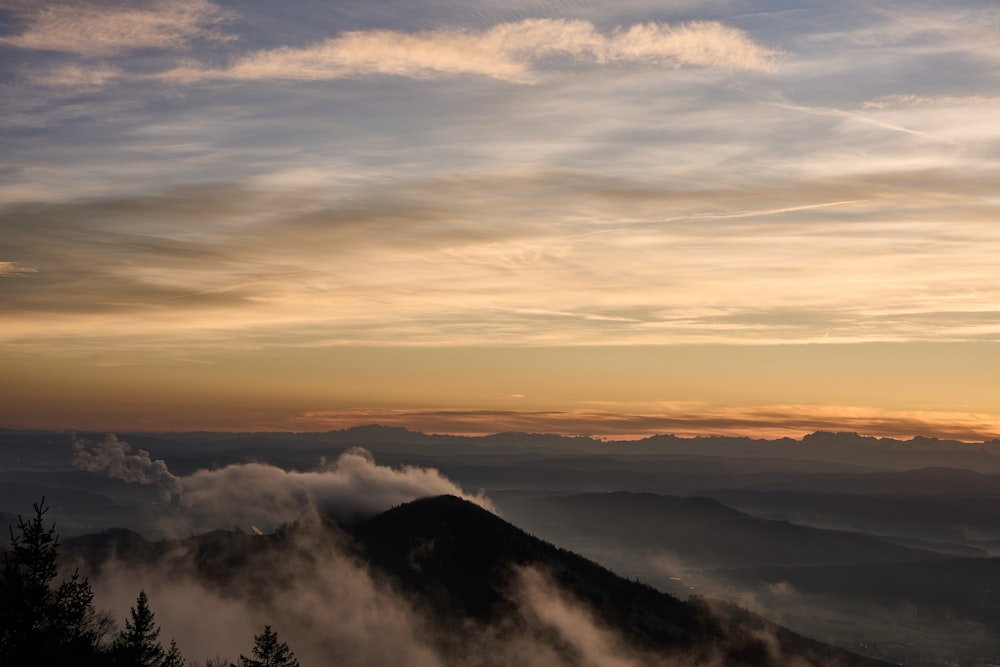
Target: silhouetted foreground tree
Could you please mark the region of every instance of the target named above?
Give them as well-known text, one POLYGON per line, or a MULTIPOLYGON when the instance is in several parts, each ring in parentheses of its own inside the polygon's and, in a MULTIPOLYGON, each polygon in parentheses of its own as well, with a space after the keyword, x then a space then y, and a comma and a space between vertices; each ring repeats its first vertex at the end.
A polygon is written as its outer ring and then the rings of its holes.
POLYGON ((131 620, 126 620, 125 627, 112 646, 113 663, 122 667, 184 667, 184 661, 175 643, 172 639, 169 650, 165 650, 158 640, 160 628, 155 625, 154 616, 148 605, 148 597, 142 589, 137 598, 136 606, 130 610, 131 620))
POLYGON ((34 517, 29 520, 18 517, 18 530, 10 529, 10 549, 5 553, 0 578, 0 665, 57 664, 94 665, 103 663, 100 643, 110 629, 110 617, 95 614, 91 605, 93 593, 87 579, 81 579, 78 571, 56 586, 59 539, 54 526, 46 528, 43 518, 49 509, 43 499, 33 505, 34 517))
POLYGON ((174 640, 172 638, 168 649, 161 664, 162 667, 185 667, 185 662, 174 640))
POLYGON ((158 640, 160 629, 154 624, 154 617, 148 606, 148 597, 142 589, 137 598, 136 606, 130 609, 131 620, 126 620, 124 629, 115 641, 112 648, 116 663, 137 667, 158 667, 165 656, 165 652, 158 640))
POLYGON ((109 648, 105 641, 112 630, 113 620, 109 614, 95 612, 92 605, 93 593, 88 581, 76 572, 57 585, 59 541, 54 525, 45 526, 45 515, 49 511, 44 498, 33 505, 34 515, 29 521, 19 516, 17 530, 10 526, 10 548, 4 554, 0 578, 0 666, 71 664, 80 667, 184 667, 185 662, 174 640, 166 650, 158 641, 159 632, 145 592, 141 590, 123 630, 109 648))
POLYGON ((239 667, 299 667, 299 664, 286 643, 278 642, 277 633, 271 631, 270 626, 265 626, 264 634, 255 635, 255 644, 252 651, 253 658, 248 658, 242 655, 240 657, 239 667))
MULTIPOLYGON (((185 667, 185 660, 173 639, 166 650, 159 642, 159 630, 145 591, 140 591, 123 629, 108 647, 106 641, 115 623, 108 613, 95 613, 92 605, 93 593, 88 581, 76 572, 57 586, 59 541, 54 525, 45 527, 45 514, 49 511, 44 498, 33 505, 34 515, 29 521, 19 516, 17 530, 10 526, 10 548, 4 553, 0 579, 0 667, 18 667, 30 665, 73 665, 77 667, 185 667)), ((300 667, 287 643, 278 641, 277 634, 266 625, 264 633, 256 636, 251 658, 240 655, 239 667, 300 667)), ((206 661, 206 667, 223 667, 232 663, 218 658, 206 661)))

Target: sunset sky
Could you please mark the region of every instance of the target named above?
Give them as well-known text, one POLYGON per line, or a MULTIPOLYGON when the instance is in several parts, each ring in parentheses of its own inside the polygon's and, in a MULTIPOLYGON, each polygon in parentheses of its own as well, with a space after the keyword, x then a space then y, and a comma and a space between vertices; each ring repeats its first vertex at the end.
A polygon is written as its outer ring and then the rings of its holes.
POLYGON ((434 432, 477 433, 517 430, 634 438, 656 433, 797 436, 820 429, 906 437, 922 434, 976 441, 1000 436, 1000 9, 995 2, 907 2, 484 0, 43 2, 0 0, 0 427, 118 430, 324 430, 374 422, 434 432))

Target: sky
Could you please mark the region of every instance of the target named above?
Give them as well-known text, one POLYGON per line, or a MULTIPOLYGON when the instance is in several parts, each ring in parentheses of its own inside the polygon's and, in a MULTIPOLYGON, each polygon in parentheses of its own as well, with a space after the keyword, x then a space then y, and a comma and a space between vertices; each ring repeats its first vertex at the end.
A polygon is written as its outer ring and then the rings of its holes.
POLYGON ((635 438, 657 433, 798 436, 819 429, 898 437, 924 435, 976 441, 1000 437, 1000 10, 993 2, 914 2, 475 0, 49 2, 0 0, 0 424, 17 429, 320 431, 376 422, 439 433, 486 433, 510 430, 635 438))

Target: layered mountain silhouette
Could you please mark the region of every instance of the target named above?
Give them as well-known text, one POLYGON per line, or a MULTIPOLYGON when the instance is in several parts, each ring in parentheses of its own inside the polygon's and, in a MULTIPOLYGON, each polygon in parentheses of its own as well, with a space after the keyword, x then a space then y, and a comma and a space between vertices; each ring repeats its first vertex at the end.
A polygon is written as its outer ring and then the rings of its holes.
MULTIPOLYGON (((450 495, 413 501, 345 527, 329 519, 320 522, 321 539, 310 543, 328 545, 309 554, 310 567, 323 568, 324 558, 348 557, 415 609, 425 628, 423 638, 443 656, 462 656, 463 644, 482 636, 518 638, 529 637, 568 664, 586 664, 586 656, 574 654, 587 644, 573 641, 572 629, 559 632, 543 623, 536 598, 532 614, 526 610, 527 587, 544 581, 549 594, 575 610, 602 633, 621 638, 620 647, 627 647, 630 664, 706 664, 782 666, 787 664, 866 667, 885 664, 805 638, 735 606, 698 599, 682 601, 638 582, 627 580, 580 556, 540 540, 474 504, 450 495)), ((264 564, 277 562, 303 543, 303 533, 318 531, 315 523, 289 525, 272 534, 259 536, 236 531, 216 531, 178 541, 149 542, 133 532, 117 531, 67 540, 67 549, 88 562, 98 577, 101 564, 113 556, 117 561, 145 567, 192 568, 200 579, 221 591, 250 591, 251 602, 265 609, 275 587, 283 586, 281 568, 261 571, 264 564)))
POLYGON ((838 598, 849 599, 872 608, 877 606, 905 608, 912 612, 918 611, 931 618, 962 618, 979 622, 990 628, 1000 627, 1000 558, 953 558, 934 561, 809 567, 758 567, 727 570, 724 574, 738 581, 791 586, 797 591, 831 599, 838 598))
POLYGON ((563 543, 563 539, 585 538, 589 543, 605 543, 619 548, 667 551, 689 560, 700 568, 755 566, 842 565, 869 563, 890 563, 941 558, 941 554, 887 542, 869 535, 797 525, 785 521, 761 519, 736 510, 708 497, 678 497, 647 493, 612 492, 533 497, 519 506, 515 503, 505 504, 521 524, 534 533, 563 543))

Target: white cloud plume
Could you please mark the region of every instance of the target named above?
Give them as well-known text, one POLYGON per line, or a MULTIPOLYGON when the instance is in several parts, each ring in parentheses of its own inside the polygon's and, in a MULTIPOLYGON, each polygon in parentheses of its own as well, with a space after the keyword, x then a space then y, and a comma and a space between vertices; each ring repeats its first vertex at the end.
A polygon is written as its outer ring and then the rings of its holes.
POLYGON ((310 510, 317 509, 345 521, 374 515, 397 505, 422 497, 450 494, 467 499, 495 513, 495 506, 482 495, 469 494, 434 469, 406 466, 395 468, 377 465, 367 450, 353 448, 345 452, 332 464, 323 463, 316 471, 288 471, 266 463, 233 464, 214 470, 200 470, 183 477, 173 475, 163 460, 152 460, 148 452, 141 450, 132 454, 130 445, 109 433, 102 442, 96 443, 81 439, 74 439, 74 465, 81 469, 105 473, 110 477, 139 484, 158 485, 173 501, 172 514, 165 515, 163 527, 178 532, 232 525, 273 527, 297 519, 310 510))
POLYGON ((264 523, 274 525, 295 519, 312 506, 343 520, 350 520, 360 516, 371 516, 395 506, 421 497, 450 494, 472 501, 492 511, 496 510, 486 497, 467 494, 456 484, 433 469, 404 466, 398 469, 378 465, 367 450, 355 448, 342 454, 334 463, 309 472, 289 471, 264 463, 233 464, 217 470, 201 470, 183 478, 179 503, 182 509, 211 517, 224 517, 231 523, 247 525, 264 523))
POLYGON ((618 633, 602 627, 597 623, 589 609, 571 598, 540 571, 534 568, 520 568, 517 572, 519 595, 522 605, 522 612, 526 612, 535 622, 551 629, 560 639, 572 647, 580 664, 592 667, 637 667, 645 662, 630 654, 628 645, 618 633))
POLYGON ((97 443, 84 439, 74 437, 73 443, 74 455, 74 465, 83 470, 104 472, 110 477, 128 482, 158 486, 169 496, 177 494, 182 490, 180 480, 170 472, 164 460, 153 460, 148 452, 140 449, 133 453, 129 444, 120 440, 113 434, 107 434, 103 441, 97 443))
POLYGON ((343 550, 341 535, 319 524, 315 510, 323 510, 343 520, 359 514, 373 514, 419 497, 451 492, 495 512, 488 499, 467 494, 435 470, 405 466, 397 469, 376 465, 368 452, 356 448, 345 453, 334 463, 313 472, 295 472, 260 463, 232 465, 216 470, 202 470, 181 478, 171 475, 162 460, 153 461, 145 450, 133 454, 129 445, 110 433, 99 443, 76 439, 76 465, 89 470, 102 470, 119 479, 146 484, 160 484, 178 494, 173 505, 175 527, 206 528, 255 522, 264 525, 299 519, 299 529, 278 556, 266 551, 256 554, 254 564, 238 574, 238 584, 224 596, 197 576, 193 554, 180 548, 158 564, 126 565, 113 559, 91 574, 99 607, 112 609, 118 618, 125 618, 139 588, 148 592, 164 638, 175 638, 185 655, 196 661, 219 654, 232 657, 248 651, 254 635, 266 624, 273 624, 304 664, 326 664, 333 652, 350 664, 384 665, 404 663, 426 667, 448 665, 421 635, 424 619, 415 614, 406 600, 343 550), (244 578, 250 572, 268 572, 267 578, 251 583, 244 578), (262 585, 267 603, 260 605, 262 585))
MULTIPOLYGON (((163 640, 175 639, 184 656, 197 662, 212 656, 232 657, 248 651, 254 635, 268 623, 304 665, 348 664, 375 667, 386 665, 493 667, 637 667, 667 664, 713 667, 723 664, 710 648, 707 656, 666 655, 635 649, 619 631, 602 623, 591 607, 557 584, 547 573, 533 566, 514 567, 507 595, 514 615, 485 624, 474 622, 440 624, 388 578, 358 560, 344 544, 344 536, 326 529, 309 516, 278 550, 254 549, 248 563, 231 571, 232 580, 222 586, 198 574, 196 548, 181 545, 158 562, 136 566, 113 560, 103 563, 98 572, 87 572, 93 585, 97 608, 108 609, 119 619, 126 618, 139 589, 146 591, 163 640)), ((759 630, 756 635, 779 653, 781 647, 767 634, 759 630)))
POLYGON ((124 4, 110 7, 86 3, 41 3, 28 5, 24 12, 27 16, 26 29, 19 34, 0 37, 0 43, 24 49, 53 51, 85 56, 107 57, 141 49, 170 49, 185 48, 193 39, 232 40, 211 26, 229 18, 230 13, 207 0, 154 0, 153 2, 124 4))
POLYGON ((161 639, 175 638, 184 656, 203 665, 205 658, 219 655, 230 658, 249 653, 254 634, 270 623, 304 665, 350 664, 375 666, 404 664, 422 667, 441 667, 446 664, 422 639, 421 620, 406 600, 347 554, 335 535, 310 523, 311 529, 297 531, 292 540, 279 554, 262 552, 255 555, 252 566, 236 573, 239 584, 224 595, 197 577, 193 554, 184 550, 172 555, 171 566, 128 567, 114 560, 103 565, 102 572, 92 577, 97 605, 111 609, 118 619, 126 618, 140 587, 149 594, 151 608, 161 629, 161 639))
MULTIPOLYGON (((215 655, 232 657, 245 651, 264 624, 272 624, 304 664, 325 665, 336 654, 338 664, 381 666, 403 664, 431 667, 455 664, 479 667, 517 665, 524 667, 637 667, 664 663, 665 655, 632 646, 616 627, 605 625, 593 609, 534 565, 512 567, 509 584, 504 591, 513 614, 482 625, 474 621, 443 625, 397 588, 394 582, 359 560, 347 534, 322 522, 313 510, 380 509, 422 495, 451 491, 490 509, 487 500, 468 496, 434 470, 377 466, 363 449, 347 451, 334 466, 312 473, 296 473, 261 464, 235 465, 174 479, 183 487, 179 500, 184 509, 196 508, 228 520, 264 513, 298 512, 296 528, 276 541, 256 543, 263 547, 245 550, 247 561, 232 568, 223 580, 212 580, 198 562, 205 556, 198 542, 177 542, 157 559, 140 563, 112 558, 87 574, 93 583, 96 606, 124 619, 139 589, 148 593, 163 639, 175 638, 183 654, 193 661, 215 655)), ((109 434, 100 445, 79 441, 87 463, 107 462, 118 477, 148 483, 158 478, 146 469, 166 466, 162 461, 150 462, 147 452, 131 455, 128 445, 109 434)), ((772 653, 776 665, 783 656, 768 626, 749 628, 772 653)), ((705 656, 672 656, 690 666, 717 667, 715 647, 705 656)), ((723 627, 730 626, 722 610, 723 627)))
POLYGON ((419 78, 435 78, 462 75, 478 75, 507 81, 526 82, 534 81, 536 70, 555 58, 582 63, 641 63, 673 67, 690 66, 745 70, 769 70, 782 53, 756 44, 743 31, 714 22, 694 22, 677 26, 657 23, 637 24, 602 34, 588 20, 528 19, 516 22, 501 23, 484 30, 444 28, 414 34, 387 30, 353 31, 304 48, 285 47, 262 51, 238 59, 225 69, 206 69, 196 65, 180 67, 162 75, 164 79, 185 82, 216 79, 249 80, 287 79, 324 80, 379 74, 419 78))

